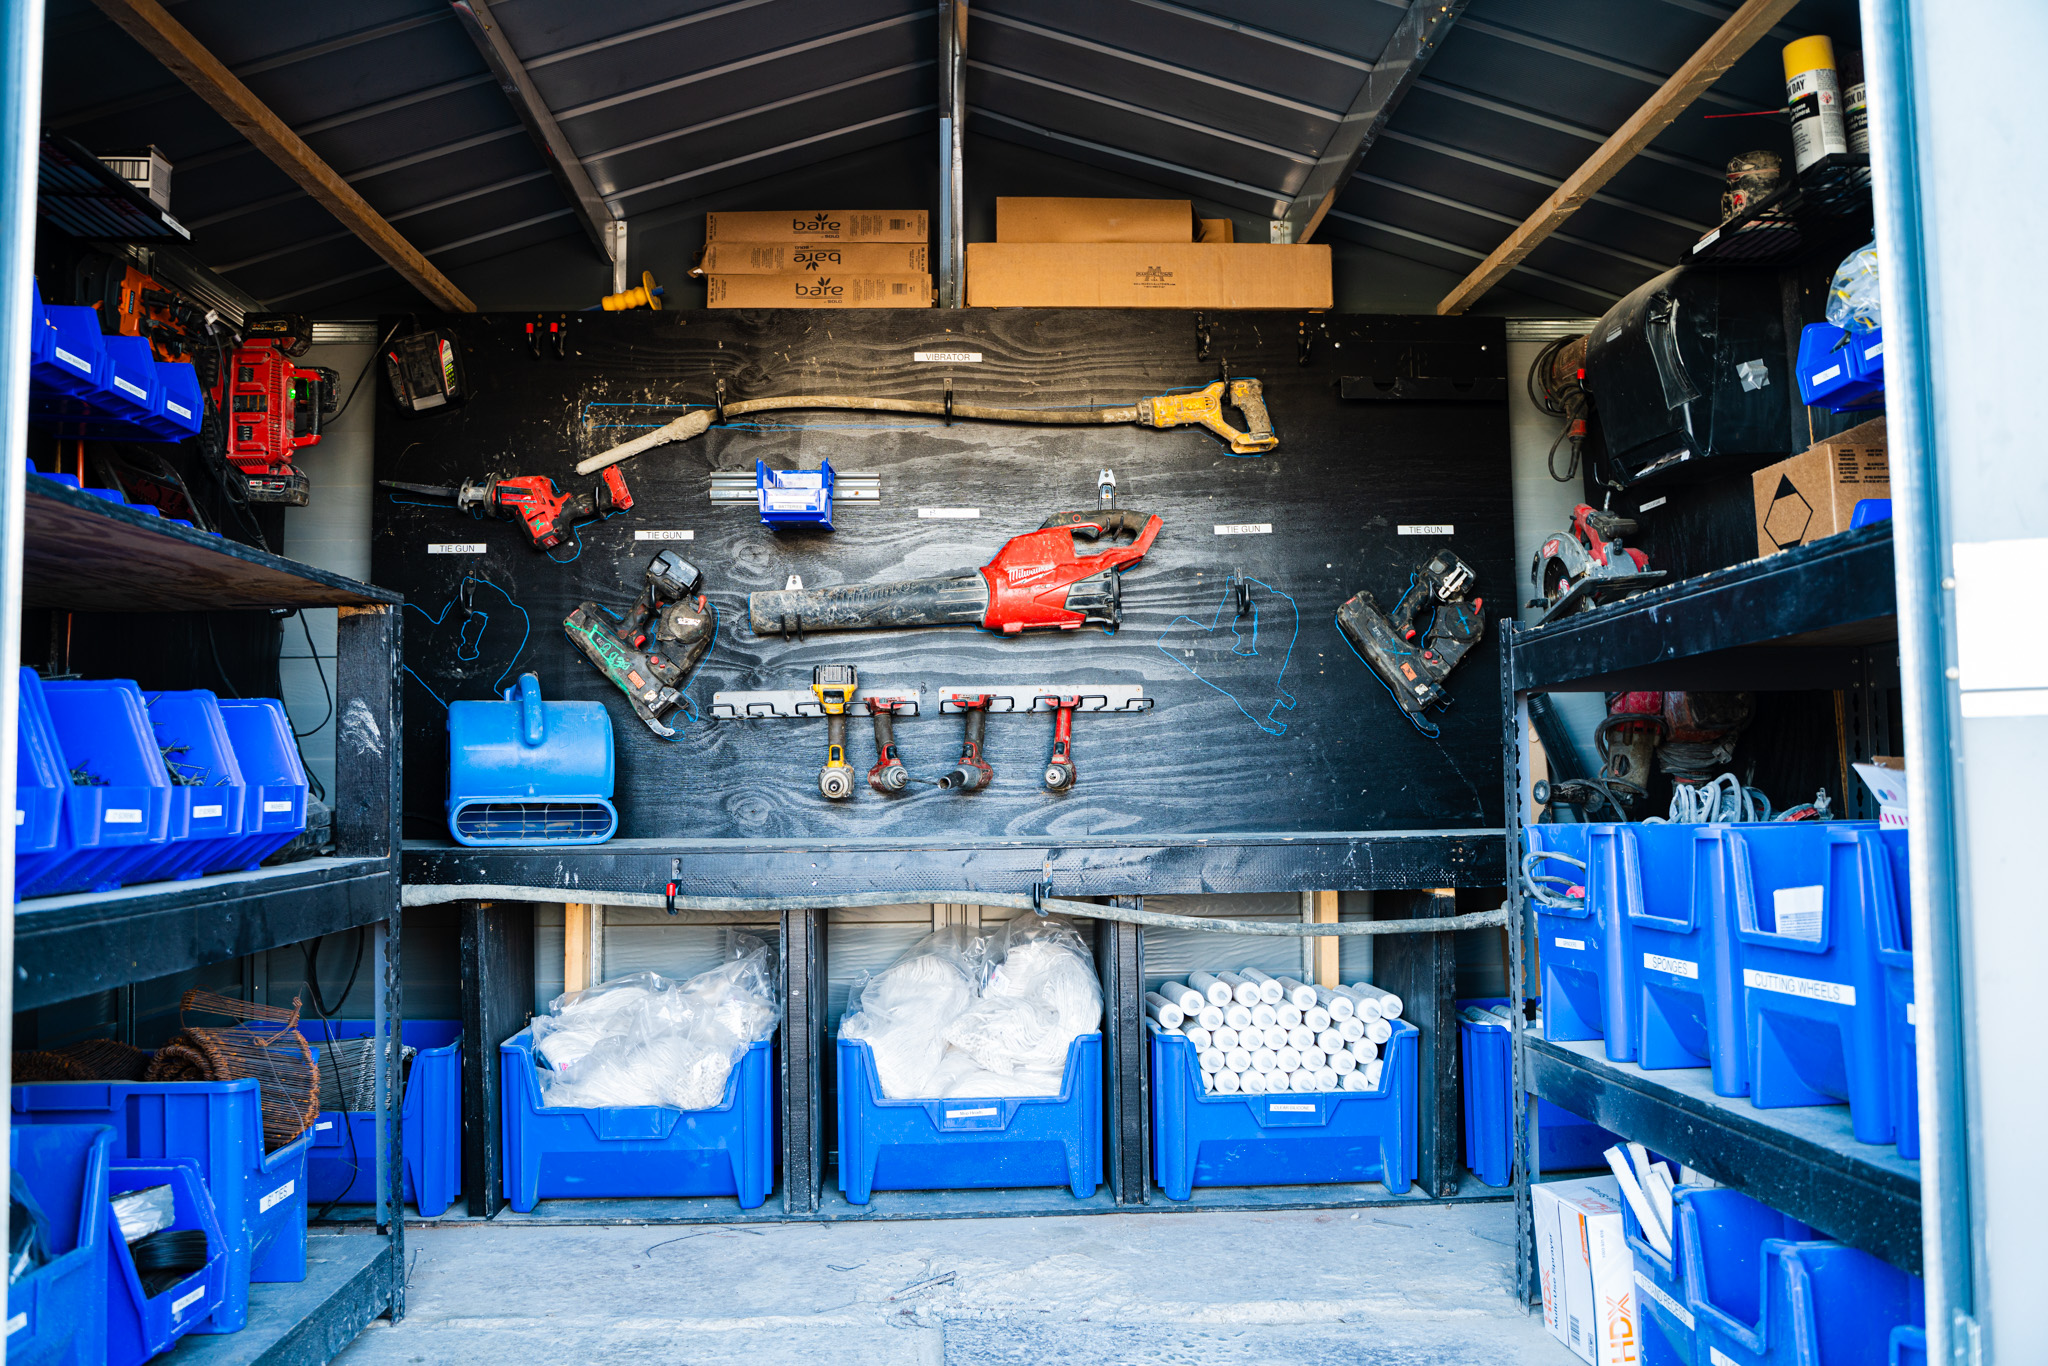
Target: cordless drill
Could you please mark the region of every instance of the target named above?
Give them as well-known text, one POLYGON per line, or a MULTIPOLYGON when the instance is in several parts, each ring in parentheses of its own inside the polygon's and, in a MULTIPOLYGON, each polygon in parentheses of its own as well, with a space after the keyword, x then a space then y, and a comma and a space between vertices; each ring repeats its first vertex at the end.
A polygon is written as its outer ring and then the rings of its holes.
POLYGON ((857 667, 849 664, 814 666, 811 688, 823 709, 828 721, 828 755, 818 779, 820 793, 830 800, 845 800, 854 792, 854 770, 846 759, 847 739, 847 716, 858 682, 857 667))
POLYGON ((453 502, 454 507, 478 517, 491 515, 513 519, 535 549, 550 550, 572 534, 575 525, 632 508, 633 497, 616 467, 606 468, 601 483, 591 492, 562 493, 549 476, 489 477, 464 481, 458 488, 381 480, 381 486, 453 502))

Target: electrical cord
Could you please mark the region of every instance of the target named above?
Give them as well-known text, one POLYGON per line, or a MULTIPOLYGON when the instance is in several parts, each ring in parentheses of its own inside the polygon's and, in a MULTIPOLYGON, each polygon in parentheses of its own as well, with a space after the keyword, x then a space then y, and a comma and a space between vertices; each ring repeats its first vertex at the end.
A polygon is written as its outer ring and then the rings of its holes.
MULTIPOLYGON (((313 1219, 323 1221, 353 1186, 360 1171, 360 1155, 356 1144, 353 1120, 354 1107, 349 1102, 345 1071, 337 1068, 335 1072, 337 1090, 343 1105, 341 1121, 347 1138, 349 1177, 338 1194, 323 1205, 313 1219)), ((322 1023, 329 1057, 335 1045, 331 1018, 334 1012, 326 1003, 319 982, 317 955, 326 935, 322 935, 301 946, 306 963, 306 982, 309 998, 322 1023)), ((366 945, 366 931, 360 926, 355 931, 357 941, 354 962, 337 1004, 344 1004, 358 977, 366 945)))
MULTIPOLYGON (((402 323, 395 323, 372 351, 350 388, 347 396, 332 416, 324 419, 323 426, 336 422, 346 413, 363 381, 402 323)), ((417 322, 408 314, 407 321, 417 322)))
POLYGON ((1557 851, 1538 849, 1525 855, 1519 868, 1524 895, 1545 907, 1573 911, 1584 911, 1586 904, 1584 877, 1587 865, 1584 861, 1557 851), (1577 879, 1561 875, 1537 873, 1534 869, 1544 861, 1558 862, 1578 868, 1580 875, 1577 879), (1551 889, 1562 887, 1562 893, 1551 889))
POLYGON ((1578 477, 1585 426, 1591 407, 1590 394, 1576 377, 1552 386, 1555 361, 1565 348, 1581 339, 1567 335, 1545 345, 1533 361, 1526 376, 1526 389, 1533 404, 1546 414, 1562 419, 1564 424, 1546 455, 1546 466, 1553 480, 1567 484, 1578 477), (1570 439, 1570 462, 1561 474, 1554 463, 1557 450, 1570 439))
POLYGON ((295 739, 307 738, 322 729, 333 716, 335 698, 327 683, 303 610, 297 613, 309 651, 309 657, 312 661, 321 684, 326 704, 326 709, 320 722, 305 732, 294 730, 295 739))

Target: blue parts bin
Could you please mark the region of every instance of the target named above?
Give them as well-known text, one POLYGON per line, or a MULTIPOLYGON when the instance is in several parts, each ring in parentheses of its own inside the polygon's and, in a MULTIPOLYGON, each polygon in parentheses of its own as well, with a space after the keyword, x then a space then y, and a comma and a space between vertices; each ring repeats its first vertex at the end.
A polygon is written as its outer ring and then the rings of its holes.
POLYGON ((1815 1239, 1812 1229, 1733 1190, 1687 1188, 1677 1208, 1688 1306, 1695 1319, 1697 1360, 1741 1366, 1859 1366, 1886 1361, 1896 1326, 1924 1326, 1924 1291, 1919 1279, 1855 1248, 1815 1239))
POLYGON ((1406 1193, 1417 1173, 1417 1030, 1398 1019, 1384 1048, 1380 1084, 1375 1091, 1238 1094, 1207 1094, 1202 1085, 1196 1050, 1185 1036, 1164 1033, 1148 1020, 1152 1054, 1152 1140, 1155 1180, 1169 1199, 1188 1200, 1195 1186, 1248 1186, 1379 1181, 1393 1194, 1406 1193))
POLYGON ((1859 499, 1853 507, 1850 528, 1856 529, 1892 520, 1892 502, 1890 498, 1878 499, 1859 499))
POLYGON ((156 361, 150 341, 139 336, 101 336, 99 312, 92 306, 44 306, 37 290, 31 327, 30 419, 67 437, 144 442, 175 441, 197 434, 203 415, 202 393, 193 364, 156 361))
POLYGON ((448 824, 454 840, 465 846, 591 845, 607 841, 616 831, 613 731, 608 711, 599 701, 543 702, 537 676, 525 672, 499 701, 456 701, 448 708, 449 764, 448 824))
POLYGON ((1888 1366, 1927 1366, 1927 1346, 1925 1328, 1902 1325, 1893 1329, 1889 1346, 1888 1366))
MULTIPOLYGON (((1511 1184, 1513 1147, 1512 1030, 1506 1022, 1490 1025, 1460 1019, 1460 1042, 1464 1111, 1464 1140, 1467 1166, 1483 1184, 1500 1189, 1511 1184)), ((1542 1173, 1605 1168, 1604 1150, 1620 1140, 1616 1135, 1551 1102, 1538 1099, 1533 1101, 1536 1114, 1536 1171, 1542 1173)), ((1458 1001, 1459 1007, 1508 1005, 1502 997, 1458 1001)))
POLYGON ((69 785, 64 791, 65 818, 56 850, 17 859, 16 893, 23 898, 90 890, 113 890, 129 880, 129 871, 159 854, 170 835, 171 786, 149 722, 142 694, 132 681, 51 681, 40 688, 69 785))
POLYGON ((174 1216, 170 1230, 204 1230, 209 1254, 207 1264, 151 1297, 139 1278, 131 1250, 121 1235, 118 1218, 110 1206, 105 1213, 108 1252, 107 1366, 137 1366, 164 1351, 220 1308, 227 1297, 227 1243, 197 1163, 188 1157, 145 1160, 115 1160, 110 1164, 109 1192, 115 1195, 169 1184, 173 1192, 174 1216))
POLYGON ((1888 907, 1881 900, 1878 909, 1876 949, 1884 980, 1884 998, 1890 1089, 1898 1155, 1916 1161, 1921 1154, 1917 1073, 1917 1022, 1913 971, 1910 885, 1906 830, 1881 828, 1878 836, 1888 863, 1893 894, 1888 907))
POLYGON ((15 855, 17 862, 17 883, 48 866, 41 858, 59 849, 65 814, 64 799, 71 785, 36 671, 25 666, 19 670, 17 791, 15 797, 15 855))
POLYGON ((529 1213, 540 1199, 601 1197, 734 1195, 743 1210, 760 1207, 774 1183, 775 1091, 771 1041, 754 1043, 731 1069, 720 1105, 692 1112, 656 1106, 605 1108, 548 1107, 543 1104, 529 1026, 500 1045, 504 1196, 516 1212, 529 1213))
POLYGON ((1099 1032, 1080 1035, 1070 1043, 1060 1092, 1055 1096, 983 1098, 885 1099, 868 1041, 840 1037, 837 1042, 839 1188, 850 1204, 867 1205, 873 1191, 1066 1186, 1081 1200, 1092 1196, 1103 1179, 1102 1037, 1099 1032))
POLYGON ((201 876, 213 862, 226 853, 241 834, 246 793, 216 694, 208 690, 145 694, 148 717, 171 780, 171 839, 162 850, 130 871, 130 881, 191 879, 201 876))
MULTIPOLYGON (((1604 1038, 1606 1030, 1607 931, 1589 902, 1571 906, 1537 903, 1538 957, 1541 964, 1544 1037, 1557 1042, 1604 1038)), ((1530 871, 1539 876, 1566 877, 1585 890, 1590 826, 1579 824, 1540 824, 1525 826, 1530 871)))
POLYGON ((305 830, 308 782, 283 704, 275 699, 221 699, 218 704, 245 785, 242 833, 224 846, 208 864, 206 872, 252 870, 305 830))
POLYGON ((836 477, 831 461, 825 460, 816 471, 780 471, 771 469, 762 461, 756 461, 757 504, 762 523, 767 526, 806 525, 832 530, 832 506, 836 477))
POLYGON ((307 1163, 311 1131, 275 1151, 264 1152, 259 1083, 252 1078, 223 1082, 77 1082, 20 1085, 12 1089, 12 1118, 17 1132, 30 1125, 107 1124, 115 1130, 113 1151, 120 1159, 192 1158, 212 1198, 226 1246, 224 1299, 220 1307, 190 1330, 201 1333, 236 1333, 247 1323, 250 1282, 297 1282, 306 1279, 307 1163))
POLYGON ((1737 826, 1728 835, 1732 886, 1740 936, 1742 999, 1749 1044, 1750 1099, 1759 1109, 1848 1102, 1855 1138, 1866 1143, 1893 1143, 1885 980, 1879 960, 1879 923, 1897 914, 1890 857, 1874 824, 1831 822, 1737 826))
POLYGON ((1796 369, 1802 403, 1839 413, 1883 406, 1882 333, 1852 335, 1827 323, 1808 324, 1801 332, 1796 369), (1858 359, 1865 367, 1861 373, 1871 378, 1858 377, 1858 359), (1864 352, 1874 347, 1874 356, 1863 360, 1864 352))
MULTIPOLYGON (((407 1070, 400 1120, 402 1138, 403 1198, 412 1201, 421 1217, 432 1218, 446 1212, 461 1186, 461 1024, 454 1021, 404 1020, 401 1043, 417 1050, 407 1070)), ((376 1200, 376 1126, 371 1097, 348 1097, 350 1111, 323 1111, 315 1121, 307 1169, 310 1205, 323 1206, 330 1202, 368 1204, 376 1200)), ((330 1032, 335 1040, 370 1037, 376 1027, 373 1021, 324 1021, 309 1018, 300 1029, 316 1050, 325 1046, 330 1032)))
POLYGON ((105 1125, 67 1124, 42 1127, 14 1126, 10 1131, 11 1168, 18 1173, 47 1220, 50 1260, 8 1285, 5 1357, 10 1366, 102 1366, 107 1362, 108 1168, 115 1134, 105 1125))
MULTIPOLYGON (((1687 1302, 1684 1238, 1675 1238, 1669 1258, 1660 1252, 1648 1241, 1629 1201, 1620 1200, 1624 1236, 1634 1262, 1633 1275, 1638 1313, 1639 1366, 1696 1366, 1696 1319, 1687 1302)), ((1693 1188, 1679 1185, 1675 1192, 1674 1217, 1693 1188)))

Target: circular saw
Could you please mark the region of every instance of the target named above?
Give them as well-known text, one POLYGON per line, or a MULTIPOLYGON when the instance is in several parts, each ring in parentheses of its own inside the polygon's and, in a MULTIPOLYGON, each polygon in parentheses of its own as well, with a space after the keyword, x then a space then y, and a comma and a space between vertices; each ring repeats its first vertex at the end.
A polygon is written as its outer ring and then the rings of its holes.
POLYGON ((1546 537, 1532 563, 1532 581, 1540 597, 1530 604, 1545 609, 1538 625, 1627 596, 1666 579, 1666 572, 1650 570, 1642 551, 1625 547, 1620 538, 1638 530, 1634 520, 1580 503, 1574 510, 1570 529, 1546 537))

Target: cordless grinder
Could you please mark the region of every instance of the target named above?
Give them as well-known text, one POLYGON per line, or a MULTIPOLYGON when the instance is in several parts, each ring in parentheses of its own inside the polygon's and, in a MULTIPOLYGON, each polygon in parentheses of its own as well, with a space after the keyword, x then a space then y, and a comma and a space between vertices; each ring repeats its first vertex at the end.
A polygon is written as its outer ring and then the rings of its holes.
POLYGON ((1374 669, 1417 729, 1433 737, 1436 729, 1421 717, 1426 709, 1447 704, 1443 681, 1484 633, 1483 599, 1465 597, 1475 580, 1474 572, 1452 550, 1440 550, 1418 568, 1390 617, 1369 592, 1360 592, 1338 607, 1337 625, 1364 661, 1374 669), (1427 614, 1426 625, 1415 624, 1427 614))
POLYGON ((671 739, 676 732, 662 719, 682 703, 681 686, 710 647, 716 619, 706 599, 697 593, 701 580, 697 569, 672 550, 656 556, 646 571, 646 586, 623 619, 594 601, 581 604, 564 622, 565 632, 594 665, 625 694, 635 713, 656 735, 671 739))

